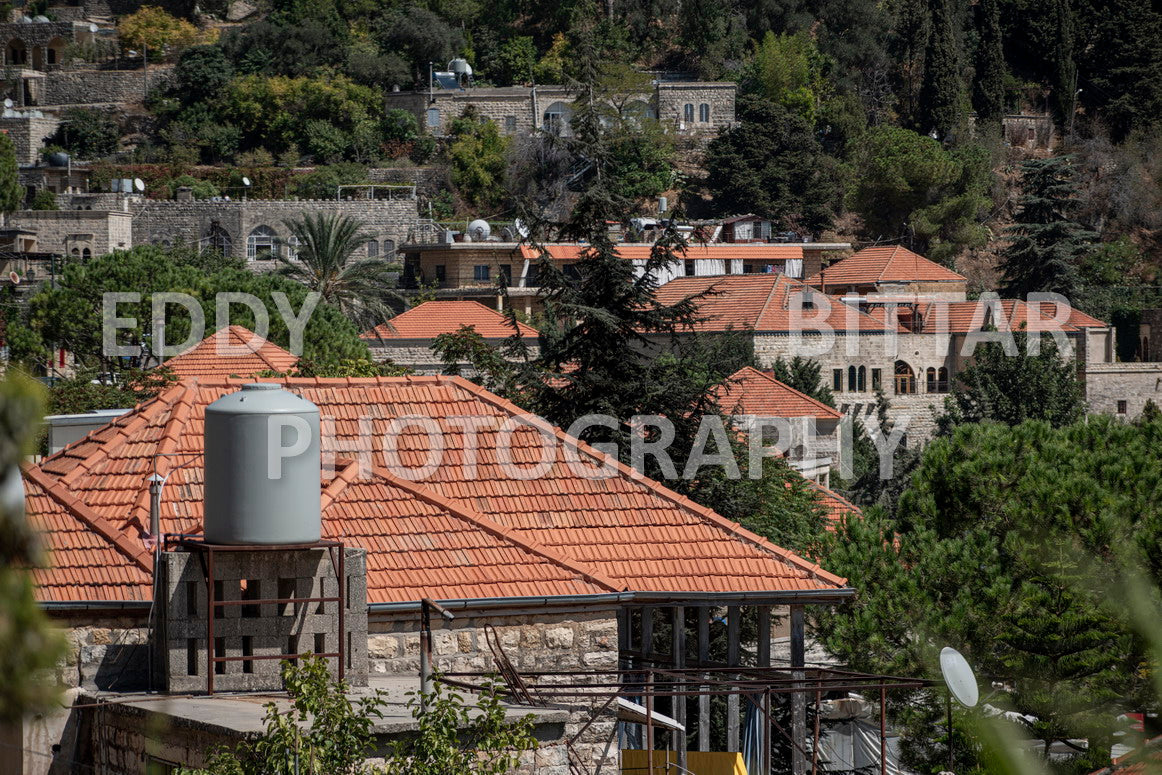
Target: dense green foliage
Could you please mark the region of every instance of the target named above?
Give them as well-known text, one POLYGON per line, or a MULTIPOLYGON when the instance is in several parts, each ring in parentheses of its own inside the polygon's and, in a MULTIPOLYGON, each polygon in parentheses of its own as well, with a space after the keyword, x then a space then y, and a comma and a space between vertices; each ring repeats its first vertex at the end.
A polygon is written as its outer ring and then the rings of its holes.
MULTIPOLYGON (((1162 424, 1155 420, 1129 426, 1105 417, 1056 429, 1041 421, 1012 426, 971 422, 929 445, 892 521, 872 510, 864 521, 850 521, 827 549, 829 569, 846 577, 862 594, 852 605, 818 613, 819 634, 830 650, 853 668, 900 675, 934 674, 938 648, 949 643, 964 651, 979 673, 997 682, 985 687, 990 704, 1034 717, 1024 733, 1044 742, 1087 736, 1091 755, 1054 765, 1061 772, 1088 772, 1107 760, 1117 714, 1126 707, 1138 707, 1148 683, 1142 646, 1131 630, 1121 601, 1104 586, 1113 575, 1102 565, 1116 553, 1149 570, 1157 584, 1162 517, 1157 500, 1162 424)), ((896 718, 911 730, 909 756, 925 771, 945 760, 944 746, 931 731, 943 710, 930 699, 912 695, 895 705, 896 718)), ((967 771, 968 745, 957 752, 967 771)))
POLYGON ((11 369, 0 383, 0 470, 4 471, 6 494, 0 501, 0 722, 18 724, 33 713, 47 713, 59 705, 58 688, 46 679, 66 645, 37 603, 29 566, 43 563, 45 559, 33 530, 26 521, 18 467, 32 451, 31 446, 42 415, 43 395, 39 385, 11 369), (15 478, 17 497, 13 499, 9 490, 12 483, 7 477, 15 478))
MULTIPOLYGON (((56 288, 42 287, 30 301, 26 326, 31 336, 19 353, 13 346, 13 358, 37 365, 52 347, 62 347, 76 354, 80 366, 111 372, 131 367, 130 359, 103 354, 102 297, 107 292, 141 293, 140 302, 119 304, 116 316, 136 320, 118 332, 117 344, 137 347, 150 341, 152 294, 177 291, 191 295, 200 306, 207 326, 201 336, 213 333, 218 292, 249 293, 256 297, 268 312, 270 325, 268 339, 285 348, 290 346, 290 332, 278 305, 280 297, 295 315, 301 314, 308 299, 308 288, 292 279, 271 274, 257 275, 248 270, 226 266, 208 270, 200 256, 188 257, 176 250, 171 254, 151 245, 95 258, 87 262, 68 262, 57 278, 56 288)), ((318 364, 370 357, 366 346, 358 337, 359 329, 334 306, 321 302, 311 311, 303 331, 302 356, 318 364)), ((186 308, 172 303, 166 308, 165 339, 169 346, 185 341, 190 332, 191 318, 186 308)), ((243 304, 232 304, 229 311, 229 322, 255 329, 254 313, 243 304)))
POLYGON ((13 211, 20 207, 24 192, 19 179, 14 147, 11 139, 5 132, 0 139, 0 213, 5 213, 13 211))
POLYGON ((945 401, 945 413, 938 418, 938 425, 943 434, 964 423, 995 422, 1016 426, 1028 420, 1044 421, 1056 428, 1078 421, 1085 413, 1084 389, 1078 378, 1076 364, 1062 357, 1054 340, 1046 334, 1031 354, 1030 349, 1037 338, 1015 331, 1012 345, 1016 352, 1006 353, 1002 342, 987 342, 976 346, 971 363, 956 376, 951 395, 945 401))
POLYGON ((94 160, 104 158, 116 150, 120 136, 120 130, 117 123, 108 112, 96 109, 80 108, 73 108, 65 111, 59 129, 49 138, 48 143, 64 149, 79 160, 94 160))
POLYGON ((1012 241, 1005 251, 1002 265, 1004 289, 1010 295, 1021 298, 1032 292, 1055 292, 1071 298, 1079 288, 1079 265, 1098 235, 1072 219, 1077 208, 1077 186, 1069 157, 1027 160, 1022 166, 1021 195, 1015 216, 1016 222, 1010 230, 1012 241))

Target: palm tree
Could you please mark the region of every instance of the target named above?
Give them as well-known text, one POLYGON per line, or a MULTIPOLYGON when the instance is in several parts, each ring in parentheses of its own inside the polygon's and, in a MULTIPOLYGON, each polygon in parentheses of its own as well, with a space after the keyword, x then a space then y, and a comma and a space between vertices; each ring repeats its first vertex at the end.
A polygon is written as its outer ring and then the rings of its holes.
POLYGON ((321 295, 323 300, 339 307, 342 312, 361 326, 369 329, 394 315, 391 302, 403 304, 403 297, 396 291, 394 269, 390 262, 379 258, 354 259, 354 255, 372 237, 364 231, 364 224, 356 218, 340 214, 308 213, 286 222, 298 244, 296 258, 279 255, 279 273, 297 280, 321 295))

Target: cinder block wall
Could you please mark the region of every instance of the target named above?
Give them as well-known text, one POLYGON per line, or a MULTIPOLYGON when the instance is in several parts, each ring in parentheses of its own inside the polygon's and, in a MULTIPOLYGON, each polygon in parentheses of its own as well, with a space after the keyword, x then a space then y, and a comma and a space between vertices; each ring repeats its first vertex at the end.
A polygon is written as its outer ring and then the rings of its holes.
MULTIPOLYGON (((266 658, 215 663, 214 691, 281 690, 280 661, 272 655, 295 653, 333 653, 339 650, 339 609, 336 603, 311 602, 221 606, 214 620, 214 656, 238 657, 251 656, 266 658)), ((208 593, 202 552, 169 552, 162 554, 158 650, 156 661, 160 686, 171 692, 194 692, 206 690, 208 665, 207 644, 208 593)), ((338 596, 338 579, 327 549, 215 552, 214 562, 215 599, 229 601, 338 596)), ((351 685, 367 685, 367 658, 366 552, 361 549, 347 549, 345 565, 345 678, 351 685)), ((327 659, 332 671, 337 670, 337 657, 327 659)))

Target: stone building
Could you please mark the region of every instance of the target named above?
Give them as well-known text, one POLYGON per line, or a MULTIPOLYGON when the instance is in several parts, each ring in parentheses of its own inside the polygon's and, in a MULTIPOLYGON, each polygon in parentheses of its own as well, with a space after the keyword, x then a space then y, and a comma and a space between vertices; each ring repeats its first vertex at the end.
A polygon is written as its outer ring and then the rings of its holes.
MULTIPOLYGON (((575 94, 563 86, 546 85, 529 87, 519 86, 497 88, 435 89, 428 91, 394 91, 386 95, 386 108, 407 110, 415 115, 419 124, 435 135, 444 135, 450 131, 451 122, 469 110, 496 123, 503 135, 527 135, 539 130, 555 134, 568 134, 575 94)), ((730 82, 658 81, 648 90, 626 96, 619 107, 623 115, 656 118, 678 133, 693 136, 711 136, 720 129, 732 126, 735 120, 736 83, 730 82)))
POLYGON ((243 200, 225 201, 195 200, 180 191, 177 201, 142 200, 133 217, 133 244, 173 245, 179 242, 218 250, 227 255, 246 259, 256 269, 275 266, 275 255, 293 257, 296 253, 296 242, 286 222, 307 213, 334 213, 347 215, 362 221, 368 238, 359 252, 360 257, 394 259, 398 246, 419 221, 415 198, 334 200, 243 200))
POLYGON ((132 231, 133 213, 122 210, 19 210, 8 215, 8 227, 24 229, 34 236, 30 251, 82 258, 94 257, 119 249, 128 249, 134 244, 132 231))
POLYGON ((3 44, 3 65, 40 71, 56 70, 63 66, 65 48, 72 44, 87 44, 95 41, 97 32, 88 21, 50 21, 44 17, 32 18, 25 16, 19 21, 0 24, 0 40, 3 44))
MULTIPOLYGON (((541 310, 540 289, 536 274, 541 253, 528 245, 516 242, 496 241, 475 242, 457 241, 446 233, 421 242, 414 234, 401 249, 404 255, 403 284, 407 289, 433 288, 438 298, 473 299, 498 309, 503 309, 504 298, 497 290, 498 279, 506 283, 508 302, 524 314, 531 315, 541 310)), ((664 283, 675 277, 747 275, 778 272, 797 278, 818 271, 826 255, 833 251, 851 247, 845 243, 691 244, 679 261, 669 267, 658 283, 664 283)), ((584 246, 564 243, 550 243, 542 246, 546 254, 565 271, 579 260, 584 246)), ((618 243, 617 250, 621 257, 643 267, 652 249, 652 243, 618 243)))
POLYGON ((506 316, 476 301, 437 300, 424 302, 392 318, 387 322, 363 334, 375 360, 408 367, 420 374, 440 374, 446 366, 433 350, 435 339, 442 334, 456 333, 466 326, 474 330, 489 345, 498 346, 518 333, 528 347, 530 359, 537 357, 539 351, 537 330, 519 320, 514 328, 506 316))
POLYGON ((901 246, 892 245, 865 248, 837 262, 808 275, 806 283, 830 295, 855 295, 878 294, 904 297, 913 296, 929 300, 965 301, 967 291, 967 278, 901 246))
POLYGON ((41 161, 40 156, 41 149, 45 146, 46 139, 52 136, 60 125, 60 119, 55 115, 37 110, 5 110, 0 117, 0 132, 6 133, 13 142, 17 165, 22 167, 36 165, 41 161))
POLYGON ((804 356, 818 362, 842 412, 860 420, 875 416, 876 390, 884 390, 890 401, 889 417, 903 428, 909 441, 925 441, 934 432, 936 415, 957 374, 967 365, 977 342, 1039 326, 1049 327, 1056 317, 1066 338, 1065 356, 1076 360, 1082 378, 1091 366, 1114 363, 1114 328, 1073 308, 1058 310, 1052 303, 1030 304, 1016 300, 982 299, 977 301, 863 296, 836 298, 780 274, 713 278, 676 278, 658 289, 659 302, 669 303, 714 289, 699 305, 704 318, 695 328, 703 332, 743 331, 751 337, 759 366, 769 369, 776 360, 804 356))
MULTIPOLYGON (((681 623, 675 632, 701 644, 723 636, 730 644, 727 663, 740 666, 739 628, 745 606, 758 608, 757 670, 770 665, 771 610, 789 613, 793 654, 803 654, 803 605, 835 603, 853 594, 841 579, 608 458, 461 377, 413 377, 348 379, 294 378, 277 381, 320 407, 323 420, 323 473, 320 489, 323 537, 366 552, 368 683, 391 691, 394 706, 373 731, 381 745, 415 727, 400 701, 419 671, 424 599, 439 601, 455 618, 433 623, 429 639, 434 667, 481 674, 505 659, 518 671, 573 670, 600 679, 606 670, 652 664, 654 619, 681 623), (424 418, 438 427, 442 453, 433 472, 417 476, 434 447, 406 428, 424 418), (710 611, 725 608, 728 622, 711 621, 710 611)), ((41 775, 54 767, 99 765, 136 775, 175 765, 200 766, 214 746, 261 728, 260 704, 223 697, 146 697, 154 567, 147 533, 155 507, 161 534, 196 534, 201 527, 205 407, 242 384, 239 380, 187 379, 25 472, 27 511, 53 558, 53 566, 33 571, 40 602, 69 631, 70 651, 57 670, 75 706, 2 732, 17 744, 0 749, 0 769, 41 775), (165 479, 153 508, 149 480, 154 468, 165 479), (170 449, 190 453, 185 461, 166 454, 170 449)), ((617 717, 605 702, 572 702, 559 709, 536 709, 542 746, 525 758, 522 771, 558 775, 576 766, 587 772, 619 768, 619 751, 617 717)), ((739 752, 742 708, 737 695, 724 707, 728 746, 739 752)), ((710 667, 708 645, 686 657, 676 651, 666 664, 710 667)), ((224 662, 218 679, 245 683, 244 660, 224 662)), ((668 739, 684 757, 685 737, 674 731, 668 739)), ((710 704, 696 722, 710 729, 710 704)), ((641 729, 642 709, 638 705, 631 726, 641 729)), ((190 632, 194 651, 208 646, 190 632)), ((204 665, 197 657, 188 663, 196 673, 204 665)))

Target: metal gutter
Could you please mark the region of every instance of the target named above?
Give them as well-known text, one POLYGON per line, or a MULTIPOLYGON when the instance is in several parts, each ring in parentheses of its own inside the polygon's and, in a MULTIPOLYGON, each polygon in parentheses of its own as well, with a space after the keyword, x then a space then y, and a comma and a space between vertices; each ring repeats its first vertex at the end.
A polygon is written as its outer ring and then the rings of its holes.
MULTIPOLYGON (((633 592, 583 595, 540 596, 496 598, 485 598, 454 600, 438 600, 441 606, 454 610, 461 610, 471 608, 502 608, 531 606, 549 606, 558 605, 616 603, 627 602, 633 598, 633 592)), ((420 611, 422 604, 420 600, 406 602, 392 603, 369 603, 368 613, 404 612, 420 611)))
POLYGON ((46 601, 38 602, 38 606, 47 611, 92 610, 131 609, 147 610, 153 605, 151 601, 132 600, 134 601, 46 601))

